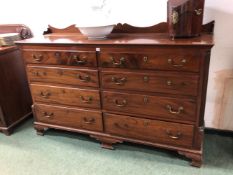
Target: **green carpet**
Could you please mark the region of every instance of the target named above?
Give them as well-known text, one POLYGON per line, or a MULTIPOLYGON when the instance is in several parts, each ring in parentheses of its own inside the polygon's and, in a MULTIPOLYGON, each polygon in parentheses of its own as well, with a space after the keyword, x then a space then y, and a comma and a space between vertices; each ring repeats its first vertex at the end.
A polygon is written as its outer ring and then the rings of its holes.
POLYGON ((205 159, 204 164, 200 169, 189 166, 189 162, 184 158, 171 151, 139 145, 126 143, 116 145, 116 149, 112 151, 110 150, 102 149, 97 141, 85 135, 81 135, 76 133, 66 132, 55 130, 48 130, 44 136, 37 136, 35 131, 32 126, 32 119, 29 119, 16 129, 13 135, 8 137, 0 133, 0 175, 106 175, 180 175, 233 175, 233 136, 222 136, 215 134, 206 134, 205 138, 204 155, 205 159))

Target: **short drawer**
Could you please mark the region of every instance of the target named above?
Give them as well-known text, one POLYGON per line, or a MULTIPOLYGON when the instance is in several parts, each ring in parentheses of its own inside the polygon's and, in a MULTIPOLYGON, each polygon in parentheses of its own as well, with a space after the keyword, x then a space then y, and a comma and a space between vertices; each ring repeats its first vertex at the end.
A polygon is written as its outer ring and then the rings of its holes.
POLYGON ((120 93, 116 92, 104 91, 103 94, 103 108, 106 110, 111 111, 115 111, 133 114, 139 114, 143 116, 152 116, 149 118, 155 118, 172 119, 184 121, 195 121, 196 119, 196 101, 192 99, 180 98, 164 97, 160 96, 144 95, 138 94, 120 93))
POLYGON ((156 120, 144 119, 127 116, 122 115, 104 114, 104 120, 105 132, 115 135, 143 140, 151 142, 168 144, 181 146, 188 147, 192 147, 194 127, 191 125, 175 123, 165 122, 156 120))
POLYGON ((88 110, 73 108, 62 107, 46 105, 38 104, 36 104, 35 107, 36 116, 36 121, 45 123, 50 124, 59 125, 65 127, 69 127, 79 129, 84 129, 96 131, 103 131, 102 116, 101 112, 96 111, 88 110))
POLYGON ((27 66, 27 71, 30 82, 47 82, 64 84, 73 85, 86 86, 95 87, 99 87, 98 75, 98 71, 97 70, 83 69, 69 68, 53 67, 49 67, 31 66, 27 66))
POLYGON ((110 88, 127 90, 146 91, 150 92, 169 93, 174 94, 191 95, 196 96, 198 92, 198 81, 199 77, 195 75, 188 75, 184 73, 163 73, 159 72, 155 73, 145 73, 131 72, 107 71, 103 71, 101 72, 102 82, 102 86, 105 88, 110 88))
POLYGON ((31 50, 25 51, 24 49, 23 53, 23 57, 26 63, 41 64, 60 65, 80 66, 81 67, 97 67, 96 54, 94 51, 69 51, 51 50, 47 50, 49 51, 43 50, 31 50))
POLYGON ((76 88, 64 87, 56 86, 52 86, 35 84, 31 84, 31 93, 33 98, 35 102, 42 102, 56 104, 66 105, 82 107, 95 108, 99 109, 100 107, 100 100, 99 91, 97 90, 82 89, 76 88))
POLYGON ((199 51, 195 51, 193 50, 189 51, 188 49, 179 49, 175 50, 163 49, 165 50, 154 49, 154 51, 152 52, 138 53, 116 52, 104 52, 100 53, 100 64, 102 67, 111 68, 119 68, 140 69, 163 70, 189 71, 192 72, 199 72, 200 68, 200 62, 202 57, 199 51))

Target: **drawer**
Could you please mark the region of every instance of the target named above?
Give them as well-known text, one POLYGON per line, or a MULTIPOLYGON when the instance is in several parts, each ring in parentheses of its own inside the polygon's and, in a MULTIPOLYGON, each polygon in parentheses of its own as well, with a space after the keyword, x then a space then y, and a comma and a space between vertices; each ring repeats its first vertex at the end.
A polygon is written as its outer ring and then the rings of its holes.
POLYGON ((83 89, 66 87, 52 86, 33 84, 31 84, 31 93, 33 98, 35 102, 41 102, 57 104, 75 106, 93 108, 100 108, 100 99, 99 92, 100 91, 96 90, 83 89))
POLYGON ((107 71, 103 71, 101 72, 102 78, 102 84, 103 88, 110 88, 126 90, 148 91, 149 92, 169 93, 173 94, 192 95, 196 96, 198 92, 198 76, 194 75, 188 75, 184 73, 145 73, 127 72, 107 71))
POLYGON ((27 51, 23 51, 23 57, 26 63, 41 64, 60 65, 80 66, 87 67, 96 67, 97 65, 96 56, 96 52, 92 51, 70 51, 50 50, 29 50, 27 51))
POLYGON ((31 83, 32 82, 47 82, 64 84, 73 85, 86 86, 95 87, 99 87, 98 75, 98 71, 97 70, 83 69, 67 68, 55 67, 46 67, 32 66, 28 66, 27 69, 28 77, 31 83))
POLYGON ((135 94, 123 93, 104 91, 103 94, 103 108, 106 110, 111 111, 115 111, 134 114, 138 114, 142 115, 151 116, 150 118, 155 118, 172 119, 184 121, 195 121, 196 119, 196 104, 195 100, 192 99, 180 98, 164 97, 147 95, 135 94))
POLYGON ((188 51, 187 49, 183 50, 184 49, 178 50, 157 50, 155 48, 153 52, 138 53, 116 52, 104 52, 100 53, 100 64, 102 67, 111 68, 120 68, 139 69, 143 69, 166 70, 187 71, 194 72, 199 72, 200 68, 200 62, 201 57, 200 52, 196 51, 188 51))
POLYGON ((50 124, 59 125, 61 126, 75 128, 80 129, 84 129, 96 131, 103 131, 102 116, 101 112, 96 111, 86 110, 74 108, 61 107, 46 105, 36 104, 35 107, 36 117, 36 121, 45 123, 50 124))
POLYGON ((192 147, 192 143, 193 137, 194 127, 191 125, 175 123, 166 122, 154 120, 137 118, 128 116, 108 114, 104 114, 104 120, 105 132, 116 135, 126 137, 158 143, 162 143, 187 147, 192 147))

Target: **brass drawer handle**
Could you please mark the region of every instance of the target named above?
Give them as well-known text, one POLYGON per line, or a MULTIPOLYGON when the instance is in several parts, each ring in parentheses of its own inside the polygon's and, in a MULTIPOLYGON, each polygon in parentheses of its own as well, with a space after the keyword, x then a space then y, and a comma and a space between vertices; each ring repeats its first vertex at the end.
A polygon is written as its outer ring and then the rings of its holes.
POLYGON ((95 119, 93 118, 89 119, 85 117, 83 119, 84 123, 88 124, 92 124, 95 123, 95 119))
POLYGON ((93 98, 94 97, 90 96, 86 99, 82 96, 80 96, 81 101, 84 103, 91 103, 93 99, 93 98))
POLYGON ((80 81, 85 82, 89 82, 91 80, 90 76, 86 75, 85 76, 81 76, 79 73, 77 76, 80 81))
POLYGON ((114 58, 112 57, 110 57, 111 60, 113 65, 118 66, 120 66, 124 64, 125 60, 125 58, 123 57, 120 58, 119 62, 116 62, 114 58))
POLYGON ((50 92, 46 91, 45 92, 41 91, 40 94, 40 96, 44 98, 48 98, 51 94, 50 92))
POLYGON ((73 54, 72 59, 79 65, 83 65, 87 63, 87 61, 86 60, 82 60, 78 57, 80 56, 74 55, 73 54))
POLYGON ((176 140, 181 138, 182 134, 179 132, 178 132, 175 134, 173 134, 170 130, 166 130, 166 133, 168 136, 169 137, 172 139, 175 139, 176 140))
POLYGON ((126 123, 121 126, 120 124, 116 123, 114 123, 114 126, 120 129, 129 129, 128 123, 127 125, 126 123))
POLYGON ((127 78, 125 77, 122 78, 112 77, 111 81, 112 79, 112 83, 113 82, 117 85, 121 85, 125 84, 125 83, 127 80, 127 78))
POLYGON ((127 105, 127 100, 122 100, 122 102, 120 104, 119 102, 116 98, 114 101, 114 103, 115 103, 117 107, 123 107, 127 105))
POLYGON ((50 118, 55 114, 51 112, 52 113, 46 112, 43 113, 44 117, 49 118, 50 118))
POLYGON ((171 105, 166 105, 166 107, 171 114, 180 114, 183 110, 184 112, 184 107, 182 106, 179 107, 177 111, 175 111, 173 110, 171 105))
POLYGON ((174 61, 172 59, 168 59, 168 64, 172 65, 174 67, 183 67, 187 61, 186 59, 182 59, 181 62, 181 64, 174 64, 174 61))
POLYGON ((32 58, 37 62, 41 62, 43 58, 43 55, 39 54, 39 55, 32 54, 32 58))

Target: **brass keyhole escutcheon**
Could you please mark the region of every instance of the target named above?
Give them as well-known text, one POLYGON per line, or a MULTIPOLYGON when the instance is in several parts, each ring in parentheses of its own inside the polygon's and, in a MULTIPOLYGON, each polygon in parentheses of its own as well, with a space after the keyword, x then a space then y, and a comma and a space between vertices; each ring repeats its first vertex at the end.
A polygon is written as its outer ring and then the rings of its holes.
POLYGON ((144 76, 143 79, 144 82, 149 82, 149 77, 148 76, 144 76))
POLYGON ((143 98, 144 104, 147 104, 149 101, 148 97, 146 96, 143 98))
POLYGON ((144 55, 143 60, 145 63, 148 62, 148 58, 149 57, 145 56, 144 55))

